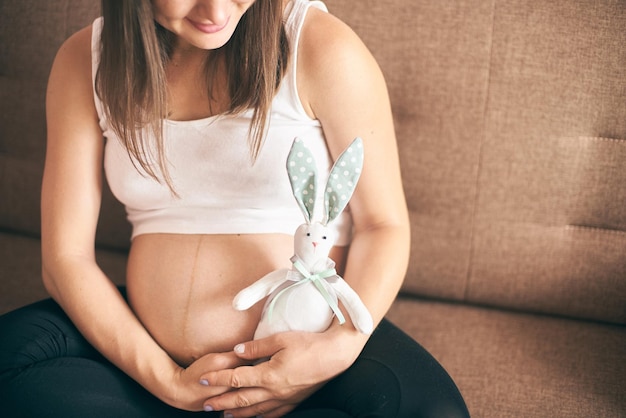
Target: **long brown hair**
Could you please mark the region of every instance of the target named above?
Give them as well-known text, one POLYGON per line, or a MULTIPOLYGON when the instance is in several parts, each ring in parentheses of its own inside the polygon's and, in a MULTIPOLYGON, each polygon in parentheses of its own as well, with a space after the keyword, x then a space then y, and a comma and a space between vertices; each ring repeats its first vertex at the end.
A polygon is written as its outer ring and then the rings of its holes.
MULTIPOLYGON (((101 38, 101 56, 96 78, 96 91, 104 106, 104 110, 112 128, 122 141, 130 155, 148 175, 158 181, 165 181, 171 190, 175 193, 167 168, 163 144, 163 122, 167 115, 166 66, 172 50, 173 35, 155 21, 150 0, 101 0, 104 22, 101 38), (143 131, 148 131, 155 139, 156 155, 151 154, 152 145, 148 143, 143 131), (154 163, 159 167, 162 178, 155 172, 154 163)), ((228 114, 237 114, 253 108, 249 134, 249 141, 252 160, 256 159, 263 142, 272 101, 285 70, 288 61, 289 49, 282 21, 282 0, 256 0, 242 17, 232 37, 222 48, 211 52, 206 68, 209 97, 212 97, 213 83, 217 70, 218 55, 223 58, 228 79, 228 91, 230 99, 228 114)))

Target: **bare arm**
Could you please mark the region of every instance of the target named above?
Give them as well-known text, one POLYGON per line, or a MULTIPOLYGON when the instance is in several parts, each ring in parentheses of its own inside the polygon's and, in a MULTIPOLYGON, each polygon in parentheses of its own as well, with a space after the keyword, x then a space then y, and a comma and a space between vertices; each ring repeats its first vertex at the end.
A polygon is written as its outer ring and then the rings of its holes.
POLYGON ((90 28, 86 28, 69 39, 58 52, 49 79, 46 106, 48 139, 42 191, 42 247, 44 284, 51 295, 61 306, 90 343, 112 362, 158 397, 172 405, 187 409, 202 409, 201 401, 212 392, 202 391, 195 376, 193 384, 184 384, 184 372, 153 339, 141 324, 115 286, 96 265, 94 245, 96 227, 101 201, 102 177, 103 140, 94 104, 91 80, 90 28))
POLYGON ((338 22, 331 16, 307 26, 313 33, 303 35, 304 49, 310 53, 301 57, 301 65, 307 76, 299 78, 304 101, 308 104, 308 111, 321 121, 331 153, 335 159, 357 135, 364 140, 365 161, 361 178, 350 203, 355 228, 344 278, 356 291, 369 309, 376 323, 380 321, 393 302, 406 273, 409 250, 409 221, 400 173, 396 140, 388 94, 383 76, 375 60, 363 44, 349 28, 338 22))

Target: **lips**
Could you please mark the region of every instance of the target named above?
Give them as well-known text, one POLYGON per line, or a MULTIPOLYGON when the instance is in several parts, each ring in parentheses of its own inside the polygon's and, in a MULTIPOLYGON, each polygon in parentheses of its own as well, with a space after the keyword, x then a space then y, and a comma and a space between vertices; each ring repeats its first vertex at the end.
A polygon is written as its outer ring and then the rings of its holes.
POLYGON ((220 25, 214 24, 207 24, 196 22, 190 19, 187 19, 196 29, 204 33, 209 34, 216 33, 222 30, 228 25, 230 18, 231 17, 229 17, 224 24, 220 25))

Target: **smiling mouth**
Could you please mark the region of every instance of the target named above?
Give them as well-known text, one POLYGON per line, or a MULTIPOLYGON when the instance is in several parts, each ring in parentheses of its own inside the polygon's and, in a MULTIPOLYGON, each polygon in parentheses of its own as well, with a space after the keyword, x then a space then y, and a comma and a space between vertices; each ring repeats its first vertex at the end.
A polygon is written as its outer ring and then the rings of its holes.
POLYGON ((196 29, 204 33, 209 34, 216 33, 222 30, 228 25, 230 18, 230 16, 223 25, 209 24, 204 24, 196 22, 190 19, 187 19, 196 29))

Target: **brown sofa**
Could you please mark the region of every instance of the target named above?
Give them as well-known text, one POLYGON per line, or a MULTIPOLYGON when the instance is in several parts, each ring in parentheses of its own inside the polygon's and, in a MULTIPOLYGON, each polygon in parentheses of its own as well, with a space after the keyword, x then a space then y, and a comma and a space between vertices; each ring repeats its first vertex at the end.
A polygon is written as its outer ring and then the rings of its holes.
MULTIPOLYGON (((327 0, 328 7, 357 31, 378 59, 389 84, 413 229, 412 259, 406 284, 388 316, 428 348, 456 380, 474 417, 626 417, 626 2, 622 0, 554 0, 550 1, 466 0, 327 0)), ((0 313, 47 296, 40 281, 39 222, 39 192, 45 141, 44 98, 46 79, 54 55, 62 40, 97 16, 97 2, 90 0, 4 0, 0 2, 0 313)), ((122 284, 129 233, 123 210, 107 192, 104 202, 98 240, 100 266, 116 281, 122 284)))

